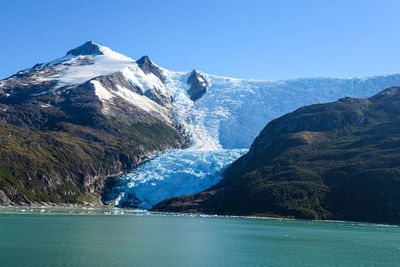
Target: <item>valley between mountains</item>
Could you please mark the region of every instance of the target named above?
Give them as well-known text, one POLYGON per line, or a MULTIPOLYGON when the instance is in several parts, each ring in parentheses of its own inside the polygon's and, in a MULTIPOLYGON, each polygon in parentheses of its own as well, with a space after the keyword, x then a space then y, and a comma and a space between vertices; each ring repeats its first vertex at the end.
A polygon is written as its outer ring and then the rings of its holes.
POLYGON ((309 78, 274 81, 246 80, 211 75, 197 70, 182 72, 168 70, 157 65, 146 55, 136 61, 89 40, 79 47, 69 50, 66 55, 50 62, 38 64, 0 81, 0 205, 27 205, 48 203, 106 205, 163 211, 195 212, 240 215, 278 216, 311 219, 336 219, 400 223, 400 158, 398 152, 399 142, 399 96, 400 74, 358 78, 309 78))

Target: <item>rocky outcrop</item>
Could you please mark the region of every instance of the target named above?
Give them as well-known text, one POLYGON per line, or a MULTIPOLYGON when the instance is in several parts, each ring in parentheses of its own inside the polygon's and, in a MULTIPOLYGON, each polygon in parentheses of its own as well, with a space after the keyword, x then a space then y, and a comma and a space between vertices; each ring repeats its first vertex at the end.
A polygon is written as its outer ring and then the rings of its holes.
POLYGON ((148 90, 143 94, 147 97, 158 104, 164 107, 168 107, 170 106, 172 102, 172 98, 170 96, 166 96, 162 94, 156 90, 150 89, 152 90, 148 90))
POLYGON ((208 190, 197 194, 168 199, 155 206, 154 211, 197 212, 242 215, 279 216, 308 219, 330 219, 393 223, 400 223, 400 179, 400 132, 398 131, 400 123, 400 87, 393 87, 367 99, 344 98, 332 103, 306 106, 270 122, 262 131, 251 146, 250 151, 225 170, 222 181, 208 190))
POLYGON ((187 82, 190 84, 190 88, 188 90, 188 94, 189 94, 192 101, 195 101, 200 98, 207 92, 207 87, 208 83, 207 80, 204 75, 195 70, 193 70, 190 75, 187 82))
POLYGON ((12 204, 12 202, 5 193, 1 190, 0 191, 0 205, 2 205, 6 206, 12 204))
POLYGON ((151 74, 153 74, 157 77, 163 82, 165 82, 165 79, 160 68, 152 62, 148 56, 143 56, 139 60, 135 61, 145 74, 153 73, 151 74))

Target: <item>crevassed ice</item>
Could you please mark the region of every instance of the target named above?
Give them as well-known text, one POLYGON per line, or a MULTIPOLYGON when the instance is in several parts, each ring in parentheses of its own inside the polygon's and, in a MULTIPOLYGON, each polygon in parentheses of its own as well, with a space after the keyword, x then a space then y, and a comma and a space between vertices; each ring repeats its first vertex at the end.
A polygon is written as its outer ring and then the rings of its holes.
POLYGON ((195 102, 194 111, 198 113, 197 119, 202 126, 218 140, 219 145, 223 148, 248 148, 265 125, 272 120, 305 105, 335 101, 340 98, 348 96, 353 97, 369 97, 389 87, 400 85, 400 74, 363 78, 314 78, 277 81, 263 81, 235 79, 208 75, 210 86, 208 92, 195 102))
POLYGON ((162 200, 175 196, 191 194, 200 192, 216 184, 220 179, 222 171, 226 165, 244 154, 248 150, 242 149, 219 150, 209 151, 200 151, 188 149, 186 150, 174 150, 157 154, 155 158, 140 166, 130 173, 123 176, 120 181, 120 186, 124 188, 120 195, 116 201, 116 205, 123 206, 131 206, 140 208, 149 209, 162 200))

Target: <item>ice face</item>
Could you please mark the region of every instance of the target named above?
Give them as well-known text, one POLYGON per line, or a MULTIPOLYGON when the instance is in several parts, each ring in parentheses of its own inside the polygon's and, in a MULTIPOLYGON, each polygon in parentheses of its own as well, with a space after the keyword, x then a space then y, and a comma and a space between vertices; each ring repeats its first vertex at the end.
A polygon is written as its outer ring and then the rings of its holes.
POLYGON ((200 192, 216 184, 221 178, 221 173, 226 166, 245 153, 247 150, 232 149, 228 150, 202 151, 188 149, 186 150, 174 150, 162 153, 158 153, 155 158, 140 166, 132 172, 125 175, 121 178, 119 186, 123 188, 115 204, 124 207, 129 206, 146 209, 149 209, 159 202, 170 197, 191 194, 200 192))

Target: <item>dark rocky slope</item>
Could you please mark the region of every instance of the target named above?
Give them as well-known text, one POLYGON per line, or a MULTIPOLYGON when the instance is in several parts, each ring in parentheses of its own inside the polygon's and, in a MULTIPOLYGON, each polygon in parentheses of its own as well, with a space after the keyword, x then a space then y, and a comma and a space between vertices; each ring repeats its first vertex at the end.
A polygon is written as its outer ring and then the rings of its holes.
POLYGON ((195 101, 202 97, 207 91, 207 87, 208 83, 204 75, 195 70, 193 70, 189 76, 187 81, 190 86, 190 87, 187 92, 188 92, 192 101, 195 101))
POLYGON ((144 56, 139 59, 139 60, 135 61, 145 74, 151 73, 153 74, 162 81, 163 81, 164 83, 165 79, 162 74, 162 72, 159 67, 152 62, 148 56, 144 56))
POLYGON ((160 203, 153 209, 160 211, 193 212, 244 215, 279 216, 312 219, 331 219, 394 223, 400 223, 400 88, 393 87, 367 99, 344 98, 332 103, 307 106, 272 121, 266 126, 255 140, 247 154, 235 162, 225 171, 223 180, 215 186, 203 192, 193 195, 171 198, 160 203))

